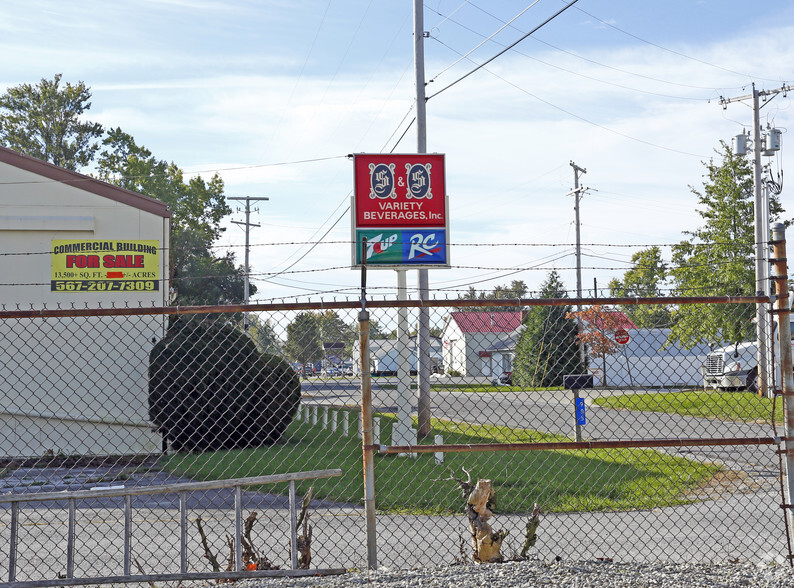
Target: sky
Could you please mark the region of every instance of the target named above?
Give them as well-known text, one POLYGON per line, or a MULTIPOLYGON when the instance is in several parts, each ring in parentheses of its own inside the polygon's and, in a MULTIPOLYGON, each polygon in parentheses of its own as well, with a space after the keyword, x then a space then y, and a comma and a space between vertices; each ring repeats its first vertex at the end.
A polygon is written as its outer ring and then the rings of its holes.
MULTIPOLYGON (((584 295, 625 272, 635 251, 657 244, 669 260, 670 246, 702 224, 690 187, 702 188, 704 166, 721 143, 751 128, 752 111, 747 100, 721 104, 721 98, 740 98, 757 89, 774 90, 794 81, 794 3, 782 0, 751 4, 736 0, 603 1, 581 0, 480 70, 464 76, 564 8, 570 0, 424 0, 427 151, 445 154, 451 267, 428 272, 432 297, 445 298, 522 279, 533 292, 555 268, 573 295, 575 283, 574 163, 585 170, 580 183, 589 189, 579 201, 584 295)), ((172 161, 191 174, 222 176, 228 197, 268 197, 254 207, 250 237, 250 269, 256 302, 357 298, 361 275, 351 267, 352 153, 416 152, 412 0, 178 0, 96 1, 4 0, 0 5, 0 90, 63 73, 63 82, 83 81, 93 92, 88 119, 125 130, 159 158, 172 161)), ((788 132, 794 112, 790 96, 780 93, 761 108, 762 125, 782 130, 782 150, 764 161, 777 173, 792 161, 788 132)), ((236 202, 218 247, 244 259, 243 211, 236 202)), ((393 270, 371 270, 366 281, 371 295, 394 297, 397 279, 393 270)), ((794 203, 784 182, 781 203, 794 218, 794 203)), ((416 271, 410 271, 409 288, 416 288, 416 271)))

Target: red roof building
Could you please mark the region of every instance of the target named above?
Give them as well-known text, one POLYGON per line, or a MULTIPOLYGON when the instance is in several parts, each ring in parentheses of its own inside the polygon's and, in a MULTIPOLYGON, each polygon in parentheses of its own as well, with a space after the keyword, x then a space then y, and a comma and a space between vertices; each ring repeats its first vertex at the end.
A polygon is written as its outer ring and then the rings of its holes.
POLYGON ((450 313, 442 333, 443 361, 445 372, 455 371, 462 375, 493 378, 510 369, 510 358, 493 350, 503 347, 500 343, 508 336, 514 334, 522 324, 523 314, 519 311, 491 312, 478 311, 470 312, 459 311, 450 313))

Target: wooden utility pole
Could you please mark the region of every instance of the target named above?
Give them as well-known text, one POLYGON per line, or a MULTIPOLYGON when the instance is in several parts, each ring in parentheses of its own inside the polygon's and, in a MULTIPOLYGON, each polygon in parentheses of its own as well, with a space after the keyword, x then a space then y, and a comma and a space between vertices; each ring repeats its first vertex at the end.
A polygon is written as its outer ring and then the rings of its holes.
MULTIPOLYGON (((583 174, 588 173, 586 169, 579 166, 571 160, 570 165, 574 171, 574 191, 567 193, 573 195, 575 200, 575 224, 576 246, 575 250, 576 264, 576 294, 577 298, 582 299, 581 255, 580 220, 579 203, 582 195, 589 188, 580 188, 579 177, 583 174)), ((583 328, 581 318, 577 315, 577 328, 579 336, 579 347, 580 359, 582 366, 586 365, 586 352, 584 344, 581 337, 583 328)), ((581 305, 577 305, 577 311, 580 316, 582 309, 581 305)))
MULTIPOLYGON (((250 221, 251 201, 268 201, 269 197, 246 197, 228 197, 227 200, 241 201, 245 201, 245 221, 231 221, 235 224, 243 226, 245 231, 245 240, 244 265, 245 269, 244 282, 244 304, 248 305, 249 301, 250 279, 249 250, 250 252, 249 239, 250 227, 260 227, 260 224, 252 224, 250 221)), ((244 314, 244 332, 248 333, 249 327, 249 316, 246 311, 244 314)))
MULTIPOLYGON (((761 155, 766 154, 761 132, 760 110, 773 96, 791 91, 794 87, 786 86, 772 90, 758 90, 753 83, 751 94, 732 98, 721 97, 720 102, 724 109, 732 102, 752 101, 753 115, 752 129, 754 202, 755 275, 756 283, 756 295, 770 295, 769 240, 770 231, 769 220, 769 202, 763 186, 761 155), (764 98, 764 105, 759 101, 764 98)), ((764 304, 756 303, 756 327, 758 378, 758 395, 765 397, 773 397, 769 384, 771 379, 771 326, 764 304)))
MULTIPOLYGON (((430 345, 429 308, 421 307, 418 312, 417 356, 418 422, 417 434, 420 439, 430 435, 431 429, 430 376, 430 345)), ((426 143, 426 103, 424 61, 424 45, 423 0, 414 0, 414 53, 416 100, 417 153, 423 154, 427 152, 426 143)), ((429 277, 427 269, 418 269, 418 287, 420 300, 429 300, 429 277)))

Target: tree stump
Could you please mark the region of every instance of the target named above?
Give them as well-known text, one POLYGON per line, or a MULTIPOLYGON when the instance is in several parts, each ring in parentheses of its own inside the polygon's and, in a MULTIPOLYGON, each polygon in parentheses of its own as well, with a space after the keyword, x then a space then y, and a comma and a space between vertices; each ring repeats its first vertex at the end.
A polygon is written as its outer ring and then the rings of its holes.
POLYGON ((504 561, 501 551, 502 542, 509 532, 502 530, 494 532, 489 522, 493 514, 491 507, 495 498, 495 494, 491 480, 479 479, 467 498, 466 510, 472 539, 473 559, 478 562, 500 562, 504 561))

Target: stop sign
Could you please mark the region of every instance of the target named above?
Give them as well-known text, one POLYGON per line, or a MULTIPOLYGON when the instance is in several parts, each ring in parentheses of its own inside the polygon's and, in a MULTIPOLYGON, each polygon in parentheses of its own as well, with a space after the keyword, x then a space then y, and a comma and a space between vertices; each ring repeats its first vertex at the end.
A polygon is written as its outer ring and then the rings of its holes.
POLYGON ((615 341, 619 344, 624 345, 629 342, 630 338, 629 333, 624 329, 619 329, 615 332, 614 337, 615 341))

